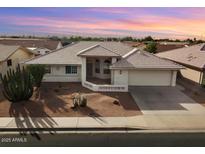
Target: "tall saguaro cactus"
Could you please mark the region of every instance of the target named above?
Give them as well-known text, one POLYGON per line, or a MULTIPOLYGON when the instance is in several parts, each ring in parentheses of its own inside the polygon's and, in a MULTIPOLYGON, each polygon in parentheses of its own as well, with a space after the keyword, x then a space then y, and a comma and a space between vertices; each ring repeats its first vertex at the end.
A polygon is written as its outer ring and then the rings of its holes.
POLYGON ((33 92, 33 85, 31 76, 29 72, 23 66, 22 70, 18 64, 16 70, 11 70, 11 69, 6 72, 8 73, 4 75, 0 74, 0 76, 3 86, 3 94, 9 101, 13 102, 17 102, 25 100, 27 100, 32 96, 33 92))

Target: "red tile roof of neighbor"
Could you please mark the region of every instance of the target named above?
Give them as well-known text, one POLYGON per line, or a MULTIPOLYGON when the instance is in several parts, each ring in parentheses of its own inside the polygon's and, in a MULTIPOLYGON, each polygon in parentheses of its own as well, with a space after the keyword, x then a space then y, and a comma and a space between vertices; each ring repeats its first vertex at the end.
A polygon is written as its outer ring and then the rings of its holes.
POLYGON ((59 41, 52 40, 42 39, 2 39, 1 41, 0 39, 0 44, 9 45, 16 45, 24 47, 37 48, 46 48, 51 50, 55 50, 57 47, 59 43, 59 41))

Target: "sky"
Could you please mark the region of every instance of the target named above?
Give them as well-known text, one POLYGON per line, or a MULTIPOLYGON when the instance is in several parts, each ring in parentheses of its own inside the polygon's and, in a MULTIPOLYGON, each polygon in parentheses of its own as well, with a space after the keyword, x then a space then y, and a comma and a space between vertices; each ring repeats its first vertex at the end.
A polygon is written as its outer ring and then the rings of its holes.
POLYGON ((0 8, 0 35, 46 35, 69 36, 73 35, 94 36, 120 36, 118 37, 130 36, 140 38, 150 35, 156 38, 162 38, 181 39, 192 38, 205 39, 205 8, 155 8, 121 8, 117 7, 113 8, 111 7, 107 8, 97 7, 88 8, 84 7, 80 8, 43 8, 0 8))

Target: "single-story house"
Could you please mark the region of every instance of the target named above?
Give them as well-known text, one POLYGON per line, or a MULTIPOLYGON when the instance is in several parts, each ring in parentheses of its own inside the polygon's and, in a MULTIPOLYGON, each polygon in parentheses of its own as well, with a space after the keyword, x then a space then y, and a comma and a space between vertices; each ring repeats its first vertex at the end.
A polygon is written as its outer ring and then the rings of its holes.
POLYGON ((0 45, 0 73, 5 74, 9 68, 16 68, 17 65, 21 62, 25 60, 27 60, 35 56, 27 49, 19 46, 2 45, 0 45))
POLYGON ((180 64, 186 67, 186 69, 183 69, 180 71, 182 76, 197 83, 205 85, 205 44, 201 43, 203 44, 199 44, 188 47, 181 48, 164 52, 162 53, 158 53, 157 56, 165 58, 171 60, 180 64))
POLYGON ((183 67, 171 61, 160 58, 152 54, 124 44, 119 42, 102 42, 83 41, 71 44, 65 47, 42 56, 36 57, 32 59, 25 62, 26 65, 35 64, 42 64, 47 65, 47 73, 44 77, 43 82, 82 82, 82 85, 86 87, 95 91, 127 91, 129 86, 175 86, 176 81, 176 77, 177 71, 183 67))
POLYGON ((44 39, 16 39, 7 38, 3 39, 0 39, 0 44, 9 45, 14 45, 24 47, 30 50, 31 50, 31 52, 37 56, 40 55, 46 54, 54 50, 62 48, 62 43, 59 41, 44 39))

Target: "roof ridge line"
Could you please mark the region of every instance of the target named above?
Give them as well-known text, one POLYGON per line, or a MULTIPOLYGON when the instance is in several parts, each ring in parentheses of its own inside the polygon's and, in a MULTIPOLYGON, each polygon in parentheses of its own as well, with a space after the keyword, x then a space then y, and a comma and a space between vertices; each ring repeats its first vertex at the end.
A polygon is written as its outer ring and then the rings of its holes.
POLYGON ((100 46, 105 49, 118 55, 121 56, 121 55, 107 48, 100 44, 99 46, 100 46))
POLYGON ((119 63, 123 61, 125 61, 131 65, 133 66, 131 67, 134 67, 133 64, 132 65, 129 61, 128 62, 126 58, 122 58, 124 59, 119 59, 121 60, 117 61, 110 66, 110 69, 113 69, 114 68, 113 65, 119 63))
POLYGON ((95 44, 95 45, 89 47, 85 49, 81 50, 76 54, 79 55, 85 52, 98 46, 99 46, 99 44, 95 44))
MULTIPOLYGON (((16 47, 14 51, 7 56, 3 61, 7 60, 7 59, 11 56, 19 49, 23 47, 20 46, 14 46, 16 47)), ((8 44, 8 46, 9 46, 9 45, 8 44)))
POLYGON ((121 57, 124 58, 125 58, 125 59, 136 52, 136 51, 140 50, 137 48, 135 48, 133 49, 121 57))

